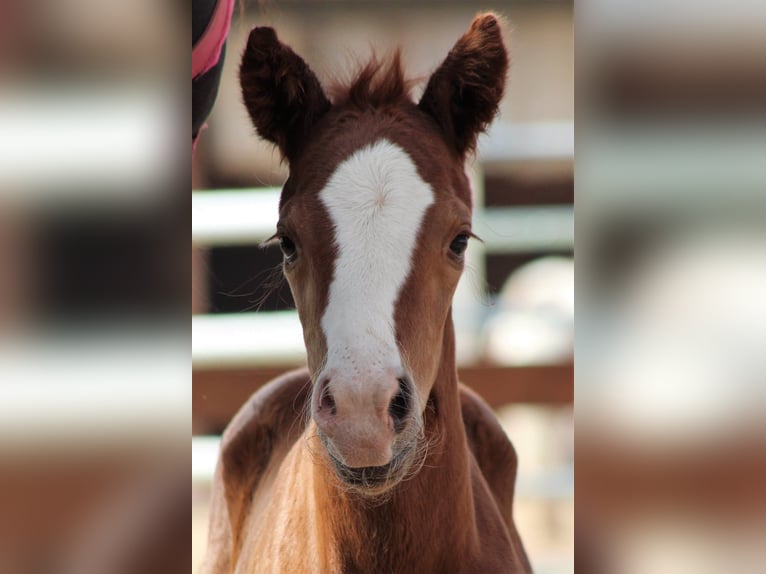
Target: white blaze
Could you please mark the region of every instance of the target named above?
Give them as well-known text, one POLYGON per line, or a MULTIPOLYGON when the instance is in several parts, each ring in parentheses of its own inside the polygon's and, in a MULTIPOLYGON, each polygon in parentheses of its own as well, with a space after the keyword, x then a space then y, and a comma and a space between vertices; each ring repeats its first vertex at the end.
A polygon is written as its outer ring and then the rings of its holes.
POLYGON ((425 211, 435 201, 432 187, 420 177, 412 160, 404 150, 386 140, 379 141, 356 152, 340 164, 319 195, 334 225, 337 254, 327 305, 321 323, 327 344, 327 371, 342 371, 344 379, 361 383, 364 378, 355 376, 390 369, 397 369, 402 365, 395 339, 394 306, 400 291, 410 271, 412 254, 425 211))

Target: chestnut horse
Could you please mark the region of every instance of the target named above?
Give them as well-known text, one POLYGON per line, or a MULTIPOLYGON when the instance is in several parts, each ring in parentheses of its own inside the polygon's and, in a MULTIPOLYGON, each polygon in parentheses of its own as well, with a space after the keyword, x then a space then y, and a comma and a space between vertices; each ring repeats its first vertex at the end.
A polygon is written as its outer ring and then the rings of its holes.
POLYGON ((418 104, 411 99, 398 54, 383 62, 373 59, 349 82, 326 93, 309 67, 268 28, 252 29, 241 63, 240 76, 244 102, 259 135, 277 145, 291 172, 281 194, 277 235, 284 257, 283 267, 301 317, 309 369, 286 374, 254 393, 225 431, 213 488, 209 544, 205 573, 455 573, 530 572, 530 568, 511 516, 517 462, 515 451, 486 403, 457 380, 451 301, 464 265, 464 254, 471 231, 472 195, 464 165, 478 138, 496 114, 504 89, 509 60, 495 15, 479 14, 430 78, 418 104))

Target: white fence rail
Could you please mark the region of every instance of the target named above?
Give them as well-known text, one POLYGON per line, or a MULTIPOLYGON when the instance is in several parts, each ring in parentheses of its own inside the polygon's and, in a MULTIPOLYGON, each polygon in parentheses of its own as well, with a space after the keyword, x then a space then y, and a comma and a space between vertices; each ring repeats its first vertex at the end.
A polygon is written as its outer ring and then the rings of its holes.
MULTIPOLYGON (((192 195, 192 240, 198 246, 210 247, 257 244, 274 234, 278 213, 280 188, 262 188, 245 190, 226 190, 197 192, 192 195)), ((474 230, 484 241, 484 248, 490 253, 504 253, 542 248, 558 249, 571 248, 573 244, 573 208, 569 206, 548 206, 477 209, 474 218, 474 230)))

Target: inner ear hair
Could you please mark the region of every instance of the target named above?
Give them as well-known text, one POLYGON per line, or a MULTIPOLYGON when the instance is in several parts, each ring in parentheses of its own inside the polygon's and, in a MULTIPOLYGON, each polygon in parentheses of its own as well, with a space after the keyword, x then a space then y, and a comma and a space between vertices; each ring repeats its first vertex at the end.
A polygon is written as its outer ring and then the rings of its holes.
POLYGON ((256 27, 250 33, 240 66, 240 82, 244 104, 259 135, 263 138, 277 145, 283 157, 290 161, 300 153, 302 145, 311 129, 331 106, 317 77, 302 58, 288 46, 279 41, 274 30, 269 27, 256 27))
POLYGON ((476 15, 469 29, 456 43, 446 58, 429 79, 418 107, 436 120, 447 139, 459 156, 464 157, 475 149, 478 136, 487 129, 497 113, 499 104, 503 96, 509 64, 509 57, 503 41, 500 20, 493 12, 476 15))

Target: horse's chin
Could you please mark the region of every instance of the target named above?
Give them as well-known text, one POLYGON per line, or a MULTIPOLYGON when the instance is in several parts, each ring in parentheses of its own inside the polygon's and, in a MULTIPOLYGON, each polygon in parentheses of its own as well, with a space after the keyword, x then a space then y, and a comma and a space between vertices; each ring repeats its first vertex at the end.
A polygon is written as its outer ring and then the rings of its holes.
MULTIPOLYGON (((412 469, 416 450, 415 445, 407 445, 398 451, 388 464, 381 466, 356 468, 348 467, 332 454, 332 449, 326 448, 327 455, 330 461, 334 473, 344 488, 365 496, 375 497, 387 494, 405 478, 412 469)), ((326 437, 321 437, 325 447, 327 447, 326 437)))

